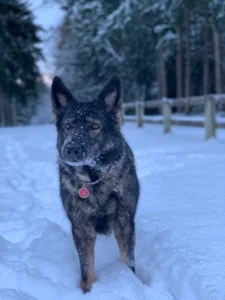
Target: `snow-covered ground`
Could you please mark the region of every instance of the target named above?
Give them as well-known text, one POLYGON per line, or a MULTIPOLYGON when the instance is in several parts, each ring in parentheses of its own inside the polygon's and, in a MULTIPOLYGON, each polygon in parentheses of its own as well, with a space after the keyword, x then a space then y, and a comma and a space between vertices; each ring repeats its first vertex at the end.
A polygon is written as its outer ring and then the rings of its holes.
POLYGON ((79 278, 80 274, 78 259, 71 236, 69 223, 63 210, 59 196, 55 143, 56 135, 53 125, 0 129, 0 294, 0 300, 68 300, 72 299, 129 300, 225 300, 225 294, 225 131, 218 130, 218 139, 205 142, 203 129, 195 128, 173 127, 173 134, 163 136, 161 125, 147 125, 142 129, 136 129, 135 124, 128 124, 122 129, 135 154, 141 186, 141 195, 136 220, 137 227, 136 246, 136 255, 137 277, 119 261, 119 253, 114 238, 101 236, 97 239, 96 252, 96 269, 97 281, 94 285, 92 292, 84 296, 79 289, 79 278))

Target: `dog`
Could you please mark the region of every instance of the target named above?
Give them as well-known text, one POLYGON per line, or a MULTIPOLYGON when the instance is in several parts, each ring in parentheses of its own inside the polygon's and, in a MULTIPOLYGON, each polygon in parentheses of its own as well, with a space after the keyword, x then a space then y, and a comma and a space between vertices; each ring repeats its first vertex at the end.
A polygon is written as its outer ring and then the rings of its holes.
POLYGON ((133 153, 124 138, 120 130, 120 126, 123 92, 120 78, 116 74, 105 85, 97 98, 89 102, 79 102, 72 94, 59 77, 54 77, 51 89, 52 106, 57 132, 57 143, 60 186, 60 194, 65 211, 71 223, 73 239, 79 256, 81 275, 81 288, 84 293, 91 291, 92 285, 95 281, 94 266, 94 248, 97 233, 107 235, 114 232, 120 251, 121 260, 135 273, 135 259, 134 255, 135 241, 135 216, 139 195, 139 186, 133 153))

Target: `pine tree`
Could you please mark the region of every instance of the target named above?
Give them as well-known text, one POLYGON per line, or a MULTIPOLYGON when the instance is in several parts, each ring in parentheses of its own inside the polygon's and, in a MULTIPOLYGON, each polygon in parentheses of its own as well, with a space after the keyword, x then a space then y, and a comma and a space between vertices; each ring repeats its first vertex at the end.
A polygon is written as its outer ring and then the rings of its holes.
POLYGON ((39 27, 34 24, 34 17, 30 10, 26 2, 19 0, 0 0, 0 58, 0 95, 1 111, 0 120, 3 125, 12 125, 16 123, 17 114, 22 113, 24 106, 27 106, 27 117, 34 111, 35 105, 37 79, 40 75, 37 64, 38 59, 42 58, 42 54, 38 44, 40 43, 40 39, 38 36, 39 27))

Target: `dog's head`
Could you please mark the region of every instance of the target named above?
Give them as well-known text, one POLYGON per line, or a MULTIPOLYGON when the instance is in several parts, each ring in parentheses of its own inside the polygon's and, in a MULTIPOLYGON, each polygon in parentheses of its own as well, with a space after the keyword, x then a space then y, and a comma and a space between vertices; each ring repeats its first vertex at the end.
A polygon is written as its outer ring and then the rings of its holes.
POLYGON ((60 158, 64 163, 73 166, 81 166, 86 165, 93 166, 105 155, 110 155, 111 152, 120 147, 121 143, 120 124, 120 119, 122 104, 122 88, 120 79, 115 75, 104 87, 97 98, 90 102, 81 102, 77 101, 59 77, 55 77, 53 80, 51 92, 53 109, 58 135, 57 145, 60 158))

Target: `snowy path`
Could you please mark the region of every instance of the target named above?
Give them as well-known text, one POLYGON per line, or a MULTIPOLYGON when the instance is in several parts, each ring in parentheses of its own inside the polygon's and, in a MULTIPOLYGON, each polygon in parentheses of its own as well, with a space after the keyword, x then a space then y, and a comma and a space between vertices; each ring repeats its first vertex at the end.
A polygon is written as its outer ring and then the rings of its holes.
POLYGON ((220 131, 218 141, 203 142, 203 129, 174 127, 174 133, 167 136, 162 135, 160 126, 155 125, 147 126, 143 129, 136 129, 134 124, 129 124, 124 127, 124 132, 135 153, 141 185, 141 197, 136 220, 137 226, 137 246, 136 251, 137 277, 119 261, 119 254, 114 237, 99 237, 96 246, 96 270, 97 280, 91 293, 83 296, 79 288, 79 266, 70 231, 69 224, 62 208, 58 193, 58 185, 55 144, 55 131, 53 125, 19 128, 0 129, 0 296, 0 300, 68 300, 72 299, 131 300, 225 300, 225 154, 225 133, 220 131))

